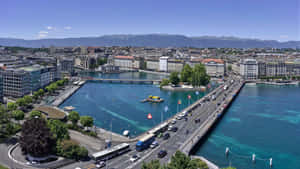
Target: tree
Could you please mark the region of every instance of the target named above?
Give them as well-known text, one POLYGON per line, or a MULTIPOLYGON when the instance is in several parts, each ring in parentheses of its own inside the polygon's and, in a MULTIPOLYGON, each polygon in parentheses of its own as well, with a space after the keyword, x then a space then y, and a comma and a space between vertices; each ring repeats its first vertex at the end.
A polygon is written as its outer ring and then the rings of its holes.
POLYGON ((181 72, 180 80, 183 82, 190 82, 191 80, 193 69, 189 66, 191 65, 186 64, 181 72))
POLYGON ((36 110, 34 110, 30 112, 30 116, 31 118, 40 117, 42 116, 41 112, 36 110))
POLYGON ((27 105, 25 99, 23 98, 19 98, 18 100, 17 98, 16 104, 20 107, 25 107, 27 105))
POLYGON ((36 91, 33 93, 33 99, 36 100, 39 98, 39 93, 40 92, 36 91))
POLYGON ((57 151, 57 154, 64 157, 72 159, 74 159, 78 160, 84 158, 88 156, 88 152, 85 148, 78 145, 78 143, 72 140, 63 140, 58 142, 56 147, 57 151))
POLYGON ((167 79, 162 79, 162 83, 161 81, 160 86, 161 87, 165 86, 169 84, 169 80, 167 79))
POLYGON ((168 166, 168 168, 173 169, 187 169, 189 167, 190 159, 190 158, 183 153, 179 151, 176 151, 175 156, 174 154, 171 158, 171 161, 168 166))
POLYGON ((232 67, 233 66, 229 65, 228 64, 227 69, 230 73, 232 71, 232 67))
POLYGON ((166 167, 162 167, 160 164, 159 160, 153 160, 148 163, 143 162, 141 169, 162 169, 166 167))
POLYGON ((16 110, 12 112, 12 115, 14 119, 20 121, 18 120, 23 120, 25 116, 24 112, 20 110, 16 110))
POLYGON ((172 72, 170 76, 170 82, 175 85, 179 85, 178 84, 180 80, 178 76, 180 74, 177 72, 172 72))
POLYGON ((48 127, 45 119, 41 118, 33 118, 26 121, 25 122, 22 127, 20 140, 19 142, 23 153, 25 154, 29 154, 34 157, 41 157, 46 156, 52 153, 55 147, 55 141, 53 138, 49 128, 48 127))
POLYGON ((189 167, 187 168, 194 169, 209 169, 206 163, 199 159, 192 159, 189 164, 189 167))
POLYGON ((45 92, 43 89, 39 89, 38 91, 38 95, 41 96, 42 96, 46 93, 45 92))
POLYGON ((30 105, 32 102, 32 97, 27 95, 23 97, 24 100, 26 105, 30 105))
POLYGON ((71 111, 68 116, 68 120, 69 120, 74 124, 72 125, 76 125, 78 121, 80 118, 80 117, 79 113, 75 111, 71 111))
POLYGON ((7 107, 9 111, 13 111, 17 109, 17 107, 16 103, 10 102, 8 102, 7 105, 7 107))
POLYGON ((80 119, 80 123, 85 127, 92 127, 93 125, 93 118, 89 116, 81 116, 80 119))
POLYGON ((166 165, 168 166, 161 166, 158 160, 154 160, 149 163, 143 163, 142 165, 142 169, 208 169, 208 168, 207 164, 199 159, 192 159, 191 161, 190 157, 179 151, 177 151, 171 158, 171 160, 169 164, 166 165))
POLYGON ((47 124, 50 129, 51 133, 52 133, 54 138, 56 139, 54 140, 58 140, 69 139, 69 133, 65 123, 64 123, 59 120, 54 120, 50 119, 52 120, 48 120, 47 124))
POLYGON ((191 82, 193 86, 199 86, 203 85, 204 86, 208 84, 210 80, 210 78, 208 74, 206 72, 205 66, 202 64, 198 64, 194 67, 192 75, 191 82))

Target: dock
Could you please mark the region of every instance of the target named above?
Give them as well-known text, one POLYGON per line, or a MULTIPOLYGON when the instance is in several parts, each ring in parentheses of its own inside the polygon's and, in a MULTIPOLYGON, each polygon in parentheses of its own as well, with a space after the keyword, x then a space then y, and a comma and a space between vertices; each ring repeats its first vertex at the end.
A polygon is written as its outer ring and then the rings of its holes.
POLYGON ((56 106, 57 107, 61 104, 68 98, 72 95, 79 89, 82 87, 85 82, 85 81, 80 84, 81 85, 72 86, 68 89, 66 90, 68 91, 63 92, 63 94, 58 96, 56 100, 52 103, 52 106, 56 106))

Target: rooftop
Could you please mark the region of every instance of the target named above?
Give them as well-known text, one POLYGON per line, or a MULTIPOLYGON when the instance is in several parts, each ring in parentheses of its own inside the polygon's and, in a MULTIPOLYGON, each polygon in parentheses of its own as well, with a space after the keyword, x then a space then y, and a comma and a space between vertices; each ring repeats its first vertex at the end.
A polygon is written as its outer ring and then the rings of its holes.
POLYGON ((214 62, 222 64, 224 64, 224 61, 221 59, 214 59, 208 58, 210 59, 203 59, 202 61, 203 63, 214 62))
POLYGON ((46 114, 47 118, 52 119, 64 119, 66 115, 65 112, 55 107, 45 106, 41 106, 34 109, 35 110, 42 112, 45 116, 46 114))
POLYGON ((128 59, 133 60, 135 58, 132 56, 114 56, 114 58, 119 59, 128 59))

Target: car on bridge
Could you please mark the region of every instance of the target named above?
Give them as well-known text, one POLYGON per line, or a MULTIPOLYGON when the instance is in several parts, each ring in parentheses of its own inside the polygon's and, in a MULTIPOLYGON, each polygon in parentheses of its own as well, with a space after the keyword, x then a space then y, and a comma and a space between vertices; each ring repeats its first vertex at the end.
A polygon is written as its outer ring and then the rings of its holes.
POLYGON ((163 136, 163 140, 166 140, 170 138, 170 134, 168 133, 167 133, 163 136))
POLYGON ((166 150, 162 150, 158 153, 157 157, 158 155, 158 158, 162 158, 166 156, 167 155, 167 151, 166 150))
POLYGON ((138 155, 133 155, 130 159, 131 162, 135 162, 139 160, 140 158, 140 156, 138 155))

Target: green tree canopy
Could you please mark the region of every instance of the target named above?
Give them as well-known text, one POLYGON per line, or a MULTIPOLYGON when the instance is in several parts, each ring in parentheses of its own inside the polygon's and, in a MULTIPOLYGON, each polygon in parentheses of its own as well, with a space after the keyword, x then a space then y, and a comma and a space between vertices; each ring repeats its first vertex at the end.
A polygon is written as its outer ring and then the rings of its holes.
POLYGON ((233 66, 229 65, 228 64, 227 69, 229 72, 232 71, 232 67, 233 66))
POLYGON ((38 92, 38 94, 39 96, 43 96, 45 92, 43 89, 39 89, 38 92))
POLYGON ((25 99, 24 98, 20 98, 16 100, 16 104, 21 107, 23 107, 27 105, 25 99))
POLYGON ((161 166, 160 162, 158 161, 160 160, 153 160, 148 163, 143 162, 141 169, 167 169, 165 167, 161 166))
POLYGON ((143 163, 142 165, 142 169, 208 169, 208 168, 207 164, 199 159, 192 159, 191 161, 190 157, 179 151, 178 151, 171 157, 171 161, 165 166, 161 166, 160 162, 158 160, 154 160, 148 163, 143 163))
POLYGON ((68 120, 69 120, 74 124, 72 125, 76 125, 78 121, 80 118, 80 117, 79 113, 75 111, 71 111, 68 116, 68 120))
POLYGON ((172 72, 170 76, 170 82, 174 85, 178 85, 178 84, 180 81, 179 77, 179 73, 177 72, 172 72))
POLYGON ((93 123, 93 118, 89 116, 81 116, 80 119, 80 123, 85 127, 92 127, 94 122, 93 123))
POLYGON ((69 139, 69 134, 66 124, 62 122, 59 120, 54 120, 50 119, 52 120, 48 120, 47 124, 50 129, 51 133, 52 133, 54 138, 57 140, 69 139))
POLYGON ((12 102, 8 102, 7 105, 7 107, 9 111, 13 111, 17 109, 17 104, 12 102))
POLYGON ((32 97, 27 95, 23 97, 24 101, 25 101, 26 105, 28 105, 32 103, 32 97))
POLYGON ((36 110, 34 110, 30 112, 30 116, 31 118, 40 117, 42 116, 41 112, 36 110))
POLYGON ((193 69, 189 66, 191 65, 186 64, 181 72, 180 80, 183 82, 191 82, 192 75, 193 69))
POLYGON ((61 140, 63 141, 59 141, 56 147, 57 153, 57 154, 67 158, 79 160, 79 159, 84 158, 88 156, 88 152, 85 148, 78 145, 78 143, 72 140, 61 140))
POLYGON ((20 110, 16 110, 12 112, 12 114, 15 120, 23 120, 25 116, 24 112, 20 110))
POLYGON ((45 119, 41 118, 33 118, 26 121, 25 122, 22 127, 20 140, 19 142, 23 153, 25 154, 29 154, 35 157, 42 157, 48 155, 52 153, 55 147, 55 141, 53 138, 49 128, 48 127, 45 119))
POLYGON ((188 169, 190 161, 190 157, 187 156, 183 153, 179 151, 177 151, 171 158, 171 162, 169 163, 168 168, 173 169, 188 169))
POLYGON ((162 82, 160 83, 160 87, 167 86, 168 85, 170 81, 167 79, 162 79, 162 82))
POLYGON ((202 64, 199 64, 195 65, 195 66, 193 70, 192 77, 191 81, 193 86, 199 86, 203 85, 204 86, 208 84, 210 80, 210 78, 208 74, 206 72, 205 66, 202 64))

